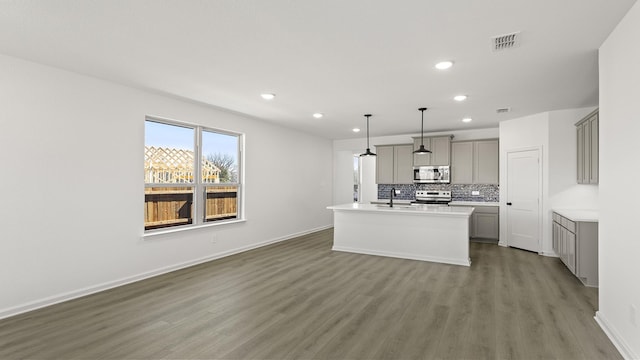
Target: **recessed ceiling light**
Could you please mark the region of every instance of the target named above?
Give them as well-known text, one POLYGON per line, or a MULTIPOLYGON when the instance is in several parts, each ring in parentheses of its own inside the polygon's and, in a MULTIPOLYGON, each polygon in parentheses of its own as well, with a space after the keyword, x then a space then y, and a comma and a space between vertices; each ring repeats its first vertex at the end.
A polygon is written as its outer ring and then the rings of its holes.
POLYGON ((452 68, 453 63, 452 61, 444 61, 437 63, 435 66, 436 69, 442 70, 449 69, 451 66, 452 68))
POLYGON ((323 117, 323 114, 321 113, 314 113, 313 116, 314 118, 318 119, 323 117))
POLYGON ((462 122, 468 123, 472 121, 472 118, 464 118, 463 117, 462 122))
POLYGON ((467 96, 465 95, 458 95, 454 97, 454 100, 459 101, 463 101, 467 99, 467 96))
POLYGON ((261 97, 266 100, 271 100, 275 98, 275 94, 269 93, 265 93, 261 94, 261 97))
POLYGON ((352 131, 356 133, 360 132, 360 129, 358 128, 353 128, 352 131))

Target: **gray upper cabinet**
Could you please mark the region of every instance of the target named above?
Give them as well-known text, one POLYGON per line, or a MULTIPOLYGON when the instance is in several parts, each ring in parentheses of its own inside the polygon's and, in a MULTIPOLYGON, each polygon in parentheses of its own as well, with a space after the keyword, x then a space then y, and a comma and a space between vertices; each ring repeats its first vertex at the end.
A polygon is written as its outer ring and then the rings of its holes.
POLYGON ((591 139, 590 154, 590 175, 589 182, 592 184, 597 184, 599 181, 598 173, 599 175, 599 117, 597 113, 589 119, 591 139))
POLYGON ((451 146, 451 182, 454 184, 499 184, 499 144, 498 140, 480 140, 474 141, 453 142, 451 146))
POLYGON ((392 184, 394 177, 394 146, 376 146, 376 183, 381 184, 392 184))
POLYGON ((580 184, 584 183, 584 175, 585 171, 584 166, 584 155, 585 151, 584 140, 584 126, 580 125, 576 125, 577 129, 577 164, 576 162, 577 168, 577 183, 580 184))
MULTIPOLYGON (((448 135, 449 136, 433 137, 424 137, 424 147, 433 153, 429 154, 413 155, 413 166, 432 165, 450 165, 451 140, 452 136, 448 135)), ((421 138, 414 138, 414 150, 419 149, 421 144, 421 138)))
POLYGON ((597 184, 599 180, 598 178, 599 168, 599 126, 598 109, 588 115, 576 124, 577 144, 577 183, 582 184, 597 184))
POLYGON ((450 171, 451 177, 451 183, 456 184, 473 184, 473 151, 474 145, 472 141, 466 141, 464 142, 455 142, 451 144, 451 167, 450 171))
POLYGON ((432 165, 450 165, 450 150, 451 138, 449 135, 444 137, 437 137, 431 138, 431 148, 432 154, 431 159, 432 165))
POLYGON ((412 160, 413 144, 404 144, 402 145, 394 145, 376 146, 376 183, 381 184, 409 184, 413 183, 413 175, 412 160))
POLYGON ((410 144, 406 145, 394 146, 394 184, 413 184, 413 163, 412 159, 413 151, 413 146, 410 144))
POLYGON ((478 141, 474 142, 474 169, 473 167, 474 175, 474 183, 479 184, 497 184, 499 181, 499 144, 497 140, 490 140, 486 141, 478 141))
MULTIPOLYGON (((432 154, 413 154, 413 166, 431 165, 431 160, 432 154)), ((419 149, 423 140, 424 147, 429 150, 431 150, 431 138, 426 138, 422 139, 417 137, 414 141, 414 150, 419 149)))

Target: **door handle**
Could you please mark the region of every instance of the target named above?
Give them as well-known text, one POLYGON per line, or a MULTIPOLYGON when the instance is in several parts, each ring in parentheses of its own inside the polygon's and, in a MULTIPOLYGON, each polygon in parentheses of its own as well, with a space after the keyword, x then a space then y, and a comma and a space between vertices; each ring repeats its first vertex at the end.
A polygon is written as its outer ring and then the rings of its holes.
POLYGON ((510 206, 513 204, 511 202, 507 202, 506 205, 510 206))

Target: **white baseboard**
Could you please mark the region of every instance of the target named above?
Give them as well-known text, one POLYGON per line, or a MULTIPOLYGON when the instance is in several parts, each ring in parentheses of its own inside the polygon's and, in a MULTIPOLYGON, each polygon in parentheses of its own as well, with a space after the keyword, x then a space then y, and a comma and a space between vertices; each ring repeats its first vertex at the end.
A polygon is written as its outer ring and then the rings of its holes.
POLYGON ((340 246, 334 246, 331 250, 336 251, 355 253, 369 255, 390 257, 413 260, 426 261, 449 264, 465 266, 470 266, 472 261, 468 260, 466 261, 458 259, 445 258, 426 256, 418 256, 414 254, 371 250, 367 249, 363 249, 340 246))
POLYGON ((558 258, 559 256, 553 251, 542 251, 538 254, 540 255, 548 257, 554 257, 558 258))
POLYGON ((618 350, 625 360, 636 360, 640 359, 640 355, 634 353, 633 351, 615 329, 615 328, 611 326, 604 316, 600 311, 597 311, 594 317, 596 321, 618 350))
POLYGON ((276 238, 234 249, 192 260, 168 266, 132 276, 87 287, 33 301, 20 305, 0 310, 0 319, 6 318, 74 299, 100 292, 139 281, 200 264, 221 258, 291 239, 327 229, 332 228, 334 224, 330 224, 316 228, 276 238))

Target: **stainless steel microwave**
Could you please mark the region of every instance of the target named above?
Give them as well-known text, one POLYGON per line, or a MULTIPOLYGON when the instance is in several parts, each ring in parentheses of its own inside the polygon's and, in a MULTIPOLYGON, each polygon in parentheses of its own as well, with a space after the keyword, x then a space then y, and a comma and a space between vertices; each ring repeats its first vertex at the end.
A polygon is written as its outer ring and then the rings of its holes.
POLYGON ((413 177, 414 183, 450 183, 450 166, 415 166, 413 169, 414 174, 413 177))

